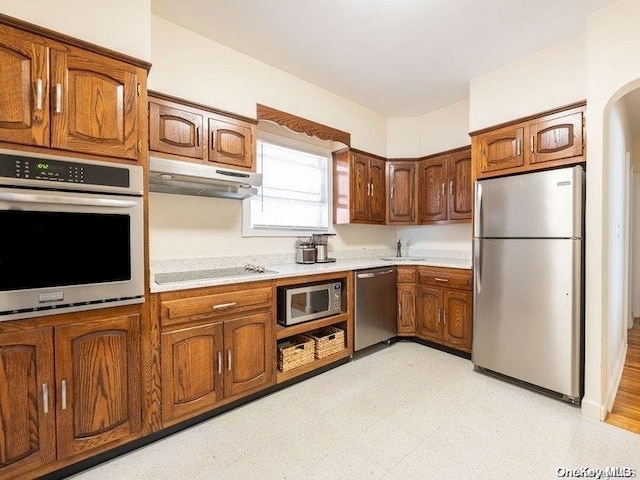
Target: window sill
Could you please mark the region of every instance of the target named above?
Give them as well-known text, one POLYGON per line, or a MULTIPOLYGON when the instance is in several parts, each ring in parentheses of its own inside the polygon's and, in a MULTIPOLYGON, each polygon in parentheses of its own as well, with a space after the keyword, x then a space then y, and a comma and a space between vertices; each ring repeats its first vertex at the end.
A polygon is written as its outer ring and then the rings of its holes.
POLYGON ((257 229, 242 227, 242 237, 292 237, 296 238, 303 237, 311 237, 312 234, 335 234, 333 228, 313 230, 281 229, 257 229))

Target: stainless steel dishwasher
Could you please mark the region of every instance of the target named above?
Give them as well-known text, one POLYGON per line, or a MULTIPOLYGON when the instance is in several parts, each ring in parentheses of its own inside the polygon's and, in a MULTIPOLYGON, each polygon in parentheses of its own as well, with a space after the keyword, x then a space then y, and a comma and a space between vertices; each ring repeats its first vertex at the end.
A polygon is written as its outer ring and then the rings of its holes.
POLYGON ((377 268, 356 271, 355 292, 355 351, 359 350, 380 342, 386 341, 396 336, 397 329, 396 324, 397 313, 396 306, 396 267, 381 267, 377 268))

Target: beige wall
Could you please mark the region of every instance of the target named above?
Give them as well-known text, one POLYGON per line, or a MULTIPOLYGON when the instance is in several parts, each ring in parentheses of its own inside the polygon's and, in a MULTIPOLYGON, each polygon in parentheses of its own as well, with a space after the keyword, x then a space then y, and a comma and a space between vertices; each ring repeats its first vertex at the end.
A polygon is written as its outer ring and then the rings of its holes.
POLYGON ((0 0, 0 12, 107 48, 147 61, 151 60, 151 42, 150 23, 151 15, 150 0, 83 0, 0 0))
MULTIPOLYGON (((151 89, 255 118, 257 102, 340 129, 350 132, 353 147, 385 156, 387 141, 387 118, 302 80, 208 39, 154 16, 152 20, 152 69, 148 85, 151 89)), ((296 238, 288 237, 261 237, 245 238, 241 236, 242 218, 242 202, 215 198, 198 198, 172 195, 150 194, 150 253, 152 259, 281 253, 294 252, 296 238)), ((349 249, 394 247, 396 235, 395 229, 389 226, 369 227, 345 225, 336 227, 337 236, 330 240, 330 251, 349 249)))
POLYGON ((484 75, 470 80, 470 131, 473 131, 582 100, 587 97, 586 82, 586 38, 581 36, 558 44, 484 75))
POLYGON ((586 360, 585 397, 583 401, 583 413, 591 417, 604 418, 607 404, 607 395, 616 379, 609 377, 607 366, 610 358, 617 358, 619 352, 609 350, 608 338, 610 326, 610 299, 608 294, 610 281, 610 269, 609 246, 617 233, 610 228, 611 208, 609 201, 609 191, 622 188, 611 174, 611 160, 608 155, 610 144, 606 126, 611 109, 617 100, 630 91, 640 86, 640 24, 637 20, 640 16, 640 3, 636 0, 621 0, 616 3, 589 16, 587 24, 587 137, 589 141, 587 178, 586 265, 586 360))

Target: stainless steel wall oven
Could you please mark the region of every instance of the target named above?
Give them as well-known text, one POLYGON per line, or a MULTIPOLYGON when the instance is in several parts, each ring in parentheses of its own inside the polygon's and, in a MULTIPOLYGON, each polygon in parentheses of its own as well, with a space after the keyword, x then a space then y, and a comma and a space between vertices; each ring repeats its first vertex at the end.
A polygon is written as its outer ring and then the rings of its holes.
POLYGON ((0 321, 144 302, 144 256, 143 173, 141 167, 89 160, 79 160, 57 156, 0 150, 0 321))

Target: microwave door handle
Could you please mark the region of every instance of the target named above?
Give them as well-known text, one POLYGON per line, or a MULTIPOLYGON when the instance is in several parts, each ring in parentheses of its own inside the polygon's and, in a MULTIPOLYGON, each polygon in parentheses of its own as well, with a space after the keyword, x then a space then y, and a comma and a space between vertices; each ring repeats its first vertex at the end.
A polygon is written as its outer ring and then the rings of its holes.
POLYGON ((118 208, 129 208, 137 206, 137 202, 132 200, 126 200, 107 198, 109 199, 74 196, 62 196, 58 195, 5 192, 0 192, 0 201, 19 203, 44 204, 76 205, 85 206, 107 207, 118 208))

